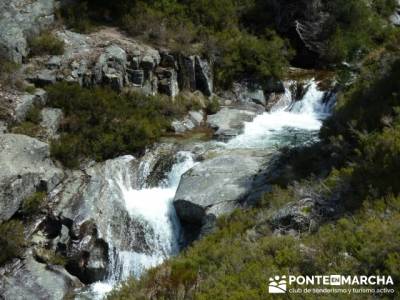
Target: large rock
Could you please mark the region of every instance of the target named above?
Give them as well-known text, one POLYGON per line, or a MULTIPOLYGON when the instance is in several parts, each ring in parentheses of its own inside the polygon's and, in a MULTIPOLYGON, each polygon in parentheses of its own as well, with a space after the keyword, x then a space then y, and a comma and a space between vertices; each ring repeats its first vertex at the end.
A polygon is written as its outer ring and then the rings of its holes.
POLYGON ((207 60, 201 58, 197 56, 195 58, 195 67, 196 85, 196 89, 200 90, 203 94, 207 96, 211 96, 213 92, 213 79, 212 68, 207 60))
POLYGON ((177 73, 174 69, 169 69, 159 68, 156 72, 158 80, 158 88, 159 92, 167 95, 173 97, 177 96, 179 92, 177 73))
POLYGON ((234 97, 237 102, 242 103, 246 103, 253 102, 257 104, 264 105, 265 107, 266 103, 266 98, 262 87, 258 84, 251 82, 245 82, 247 81, 239 83, 234 83, 233 88, 234 97))
POLYGON ((116 45, 111 45, 105 49, 104 53, 100 55, 97 61, 94 72, 95 72, 95 79, 98 84, 104 83, 110 85, 113 89, 118 90, 122 90, 124 83, 126 73, 127 63, 127 54, 123 49, 116 45))
POLYGON ((63 113, 61 109, 55 108, 49 108, 45 107, 47 108, 43 108, 41 112, 41 116, 42 120, 40 125, 44 128, 46 132, 46 136, 49 138, 55 138, 61 122, 63 115, 63 113))
POLYGON ((185 56, 181 54, 177 56, 177 58, 179 69, 178 76, 179 86, 181 90, 187 90, 192 91, 196 90, 196 82, 195 61, 195 57, 193 56, 185 56))
POLYGON ((204 113, 201 111, 189 111, 188 115, 182 120, 176 120, 171 123, 172 128, 173 128, 176 133, 183 133, 192 130, 197 127, 201 126, 204 122, 204 113))
POLYGON ((49 145, 32 138, 23 135, 9 134, 0 135, 0 160, 1 164, 0 171, 0 222, 10 219, 18 209, 21 203, 26 197, 35 192, 37 188, 46 188, 49 192, 60 182, 63 176, 62 170, 56 168, 50 158, 49 145))
POLYGON ((29 254, 23 261, 17 260, 4 268, 0 269, 0 294, 2 299, 40 300, 49 299, 60 300, 64 299, 77 288, 83 287, 82 283, 75 277, 71 275, 60 266, 42 264, 38 262, 29 254))
POLYGON ((253 120, 257 115, 257 111, 245 109, 228 107, 223 107, 220 111, 213 115, 209 115, 207 118, 207 124, 215 130, 215 136, 220 140, 225 141, 241 133, 243 129, 245 122, 249 122, 253 120))
POLYGON ((44 90, 40 89, 36 89, 35 94, 30 94, 26 93, 21 95, 16 96, 13 100, 12 104, 11 113, 13 121, 20 122, 24 121, 27 114, 31 108, 35 105, 44 105, 47 100, 47 94, 44 90))
POLYGON ((169 149, 161 146, 146 153, 142 161, 138 160, 131 156, 125 156, 99 163, 87 168, 83 171, 73 171, 61 187, 50 195, 53 206, 51 210, 55 218, 64 224, 68 225, 71 239, 65 246, 65 255, 67 259, 67 270, 86 283, 90 283, 104 279, 109 272, 111 266, 116 267, 112 262, 116 263, 120 259, 118 255, 129 252, 133 252, 146 254, 150 252, 152 245, 152 228, 145 219, 128 209, 130 197, 128 193, 133 189, 139 189, 149 184, 154 185, 165 176, 164 171, 170 164, 164 164, 159 160, 165 160, 169 149))
POLYGON ((208 221, 212 220, 216 217, 232 212, 235 208, 240 207, 247 196, 252 189, 254 181, 254 178, 269 160, 270 156, 264 153, 255 151, 253 153, 237 151, 233 151, 230 153, 226 153, 198 164, 183 175, 174 200, 174 205, 180 219, 185 223, 194 224, 201 227, 208 226, 208 221))
POLYGON ((53 84, 56 83, 57 79, 56 74, 53 70, 43 69, 44 70, 39 70, 39 71, 32 75, 27 77, 27 80, 35 84, 36 86, 43 87, 47 85, 53 84))
POLYGON ((28 46, 27 39, 37 34, 42 30, 50 26, 54 21, 55 0, 39 0, 35 1, 25 0, 12 0, 10 1, 1 1, 0 6, 0 53, 4 54, 9 59, 17 63, 22 63, 23 59, 28 55, 28 46))

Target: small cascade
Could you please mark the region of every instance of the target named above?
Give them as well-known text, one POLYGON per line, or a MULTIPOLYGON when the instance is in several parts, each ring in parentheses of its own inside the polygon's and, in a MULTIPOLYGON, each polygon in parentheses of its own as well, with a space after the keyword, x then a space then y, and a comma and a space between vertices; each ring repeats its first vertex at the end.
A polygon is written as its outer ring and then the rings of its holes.
MULTIPOLYGON (((127 279, 131 276, 138 277, 146 270, 159 264, 165 259, 178 253, 179 249, 180 225, 172 201, 178 187, 181 175, 194 166, 195 163, 190 152, 179 152, 177 155, 177 162, 174 164, 165 181, 161 183, 159 187, 151 188, 144 186, 140 189, 133 189, 131 183, 131 179, 123 169, 117 174, 113 174, 113 182, 116 193, 120 194, 125 202, 126 209, 132 219, 140 223, 143 233, 140 237, 140 244, 143 245, 141 251, 135 251, 133 244, 131 249, 119 249, 114 245, 110 244, 110 261, 111 269, 107 280, 93 284, 90 293, 92 298, 101 299, 117 284, 122 281, 127 279)), ((139 167, 140 170, 147 169, 145 165, 139 167)))
POLYGON ((229 141, 226 145, 230 149, 241 148, 249 148, 264 149, 276 146, 288 146, 293 145, 297 146, 302 143, 315 141, 317 133, 322 125, 322 122, 330 113, 334 104, 334 99, 333 95, 328 101, 324 101, 325 97, 325 92, 319 90, 315 80, 311 80, 308 84, 308 88, 303 98, 299 101, 294 101, 288 102, 288 99, 293 99, 288 88, 283 96, 283 100, 278 102, 271 111, 258 116, 251 122, 246 123, 242 134, 229 141), (286 102, 286 106, 281 105, 286 102))
MULTIPOLYGON (((111 268, 107 280, 92 284, 89 299, 102 299, 114 287, 131 276, 139 277, 144 271, 161 263, 168 257, 175 255, 179 252, 179 240, 181 233, 181 227, 172 203, 182 175, 196 164, 190 152, 178 152, 176 161, 166 179, 156 187, 148 187, 145 182, 152 169, 152 154, 141 162, 136 175, 124 169, 123 164, 111 174, 106 174, 109 179, 108 184, 113 193, 114 197, 119 197, 126 212, 126 217, 121 219, 118 231, 119 236, 126 237, 126 241, 113 241, 116 228, 109 228, 107 234, 110 248, 109 252, 111 268)), ((288 84, 285 93, 270 111, 258 116, 251 122, 246 123, 242 134, 221 145, 221 151, 233 149, 258 149, 269 151, 282 146, 297 146, 312 142, 317 139, 317 135, 323 121, 330 113, 335 102, 335 97, 319 90, 315 80, 309 80, 307 91, 301 100, 295 101, 288 84)), ((122 163, 130 161, 134 157, 123 157, 122 163)))

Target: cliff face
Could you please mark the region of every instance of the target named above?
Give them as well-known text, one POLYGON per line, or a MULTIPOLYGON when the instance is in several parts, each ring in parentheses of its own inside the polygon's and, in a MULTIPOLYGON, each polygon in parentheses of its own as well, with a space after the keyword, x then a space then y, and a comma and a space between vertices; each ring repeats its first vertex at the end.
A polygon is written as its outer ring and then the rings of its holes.
POLYGON ((77 82, 82 86, 88 87, 96 85, 107 85, 119 92, 125 87, 141 91, 146 94, 152 94, 160 93, 175 97, 183 89, 192 91, 199 90, 206 96, 210 96, 213 91, 211 67, 207 61, 197 56, 185 56, 167 51, 160 51, 129 38, 120 33, 117 29, 108 28, 88 35, 80 34, 65 30, 53 32, 57 37, 65 43, 65 53, 59 56, 45 57, 40 57, 31 61, 32 70, 29 74, 27 79, 39 86, 53 83, 59 81, 77 82))

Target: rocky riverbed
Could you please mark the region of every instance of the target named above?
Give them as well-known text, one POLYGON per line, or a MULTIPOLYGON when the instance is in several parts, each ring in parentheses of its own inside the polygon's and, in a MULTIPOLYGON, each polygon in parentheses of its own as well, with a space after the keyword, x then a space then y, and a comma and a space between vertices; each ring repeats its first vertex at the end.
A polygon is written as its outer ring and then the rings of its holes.
MULTIPOLYGON (((268 179, 278 172, 274 164, 282 146, 296 147, 316 141, 321 122, 329 113, 335 100, 330 90, 321 90, 313 74, 301 79, 274 82, 263 88, 257 83, 246 81, 235 83, 231 91, 216 91, 213 83, 212 62, 203 57, 186 55, 152 47, 128 37, 114 28, 105 28, 89 34, 79 34, 60 27, 53 27, 56 2, 51 0, 35 1, 19 0, 1 4, 1 24, 0 48, 5 50, 9 59, 22 64, 20 79, 34 88, 31 93, 0 85, 1 118, 0 123, 0 223, 19 216, 23 200, 38 191, 45 192, 45 204, 35 216, 26 220, 24 236, 27 242, 22 254, 0 268, 0 295, 6 299, 28 299, 101 298, 114 286, 130 276, 139 276, 147 269, 160 263, 212 230, 216 219, 235 210, 254 205, 263 193, 270 189, 268 179), (119 92, 133 90, 147 95, 164 94, 173 98, 184 92, 197 100, 214 98, 222 108, 214 114, 209 114, 203 109, 190 111, 184 118, 175 120, 171 126, 175 134, 152 146, 141 156, 126 155, 102 162, 86 161, 77 170, 69 170, 50 158, 49 140, 58 138, 58 129, 62 125, 63 111, 49 106, 45 87, 60 81, 74 82, 84 87, 107 86, 119 92), (64 55, 29 58, 28 38, 47 28, 66 44, 64 55), (39 139, 8 132, 13 125, 22 122, 35 104, 41 104, 41 134, 39 139)), ((296 207, 291 207, 276 216, 274 222, 298 217, 296 207)))

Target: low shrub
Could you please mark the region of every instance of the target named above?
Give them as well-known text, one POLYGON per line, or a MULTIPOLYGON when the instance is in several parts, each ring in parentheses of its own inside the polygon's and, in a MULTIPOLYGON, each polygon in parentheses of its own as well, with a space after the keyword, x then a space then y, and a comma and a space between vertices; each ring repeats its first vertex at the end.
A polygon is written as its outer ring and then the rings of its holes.
POLYGON ((18 124, 11 128, 11 132, 17 134, 21 134, 33 137, 37 137, 41 134, 43 129, 40 125, 41 119, 41 108, 42 107, 34 105, 27 113, 24 121, 18 124))
POLYGON ((2 265, 10 259, 18 256, 21 252, 25 244, 24 233, 24 228, 22 222, 15 220, 11 220, 0 224, 0 243, 1 247, 0 256, 0 265, 2 265))
POLYGON ((214 97, 210 98, 207 103, 206 110, 207 114, 216 114, 220 109, 220 104, 218 98, 214 97))
POLYGON ((255 36, 239 30, 234 30, 230 31, 223 31, 217 35, 217 44, 221 54, 215 63, 215 76, 216 84, 225 88, 229 87, 232 82, 243 79, 251 79, 264 85, 272 77, 278 78, 282 77, 284 72, 293 53, 288 44, 273 31, 266 30, 264 35, 260 37, 255 36))
POLYGON ((48 88, 50 106, 63 109, 65 115, 60 129, 61 137, 51 143, 51 152, 53 157, 59 160, 66 166, 72 168, 77 167, 80 159, 89 158, 99 161, 126 154, 140 154, 146 147, 159 139, 170 127, 171 121, 186 114, 188 110, 195 109, 197 105, 179 96, 175 101, 165 96, 146 96, 136 93, 119 94, 109 89, 100 88, 84 89, 75 84, 59 83, 48 88))
POLYGON ((17 89, 22 89, 23 85, 23 82, 22 77, 19 71, 20 67, 19 65, 13 62, 6 58, 5 54, 0 53, 0 84, 1 88, 6 89, 16 88, 17 89))
POLYGON ((64 52, 64 42, 56 37, 50 32, 44 32, 38 36, 33 38, 29 41, 30 50, 30 54, 33 56, 46 55, 62 55, 64 52))
MULTIPOLYGON (((268 299, 268 279, 278 274, 286 275, 343 274, 351 275, 368 274, 391 275, 395 283, 394 288, 398 288, 399 271, 396 267, 399 261, 398 250, 400 243, 400 197, 389 196, 385 198, 366 203, 365 207, 351 217, 344 217, 333 223, 322 226, 316 234, 295 236, 273 235, 268 231, 260 230, 260 226, 266 220, 258 221, 253 216, 268 212, 262 210, 241 212, 239 217, 228 217, 224 222, 220 222, 216 231, 196 243, 179 256, 148 272, 139 280, 131 279, 109 295, 107 299, 148 299, 152 297, 159 299, 176 299, 179 295, 186 299, 268 299)), ((310 296, 310 299, 319 299, 320 295, 310 296)))
POLYGON ((35 193, 23 200, 22 205, 21 212, 26 216, 30 216, 39 213, 46 196, 46 192, 35 192, 35 193))
POLYGON ((39 135, 40 135, 42 128, 38 125, 34 123, 27 121, 21 123, 17 126, 12 128, 11 131, 12 133, 26 135, 32 137, 36 137, 39 135))

